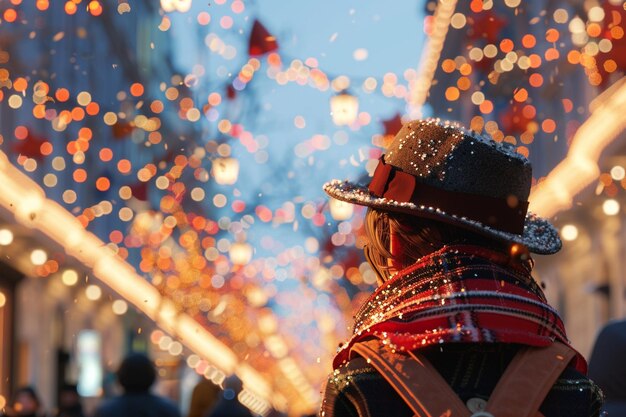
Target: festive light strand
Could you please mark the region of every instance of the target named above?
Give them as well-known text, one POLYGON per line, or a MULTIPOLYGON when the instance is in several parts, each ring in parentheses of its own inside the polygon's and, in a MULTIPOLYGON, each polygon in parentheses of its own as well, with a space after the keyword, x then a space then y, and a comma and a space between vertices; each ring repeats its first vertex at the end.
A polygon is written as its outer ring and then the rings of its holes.
POLYGON ((532 191, 530 197, 530 210, 544 217, 551 217, 558 213, 571 207, 575 196, 596 179, 600 173, 598 162, 602 153, 618 136, 626 127, 626 120, 623 116, 623 110, 626 105, 626 76, 613 85, 591 103, 590 108, 592 112, 590 116, 577 131, 573 138, 566 158, 555 167, 532 191))
POLYGON ((422 116, 421 109, 425 102, 437 68, 439 60, 450 24, 451 18, 454 12, 456 5, 456 0, 441 0, 436 9, 433 19, 432 33, 424 48, 421 66, 418 77, 410 86, 409 102, 410 108, 410 115, 412 119, 418 118, 422 116))

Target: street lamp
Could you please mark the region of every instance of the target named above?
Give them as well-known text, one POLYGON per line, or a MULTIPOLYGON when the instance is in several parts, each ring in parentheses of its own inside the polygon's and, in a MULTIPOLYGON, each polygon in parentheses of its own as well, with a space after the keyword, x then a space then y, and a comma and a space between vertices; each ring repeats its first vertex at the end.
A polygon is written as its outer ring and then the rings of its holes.
POLYGON ((332 96, 330 100, 331 114, 333 121, 336 125, 348 125, 352 123, 357 119, 358 111, 358 101, 357 97, 350 94, 346 89, 336 95, 332 96))
POLYGON ((237 180, 239 171, 239 163, 237 159, 233 158, 218 158, 213 161, 212 170, 213 176, 218 184, 226 185, 230 185, 234 184, 237 180))

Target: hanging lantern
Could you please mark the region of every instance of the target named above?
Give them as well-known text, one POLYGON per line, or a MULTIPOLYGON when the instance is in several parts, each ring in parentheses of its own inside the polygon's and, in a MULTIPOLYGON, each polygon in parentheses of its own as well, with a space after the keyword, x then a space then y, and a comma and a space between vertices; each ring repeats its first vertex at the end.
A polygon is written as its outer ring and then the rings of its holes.
POLYGON ((268 30, 257 20, 255 20, 250 34, 249 43, 249 55, 252 57, 261 56, 268 53, 276 51, 278 49, 278 45, 274 36, 270 34, 268 30))
POLYGON ((253 250, 252 246, 250 244, 243 242, 237 242, 232 244, 229 250, 229 255, 231 260, 233 264, 238 265, 245 265, 249 263, 252 258, 253 250))
POLYGON ((213 161, 212 169, 212 173, 215 180, 218 184, 227 185, 231 185, 235 183, 238 179, 239 167, 239 163, 237 159, 233 158, 218 158, 213 161))
POLYGON ((348 125, 352 123, 356 120, 358 113, 358 99, 345 90, 330 98, 331 113, 333 121, 336 125, 348 125))
POLYGON ((330 198, 329 202, 329 206, 331 215, 335 220, 339 221, 343 221, 347 220, 352 217, 354 209, 353 204, 338 200, 334 198, 330 198))

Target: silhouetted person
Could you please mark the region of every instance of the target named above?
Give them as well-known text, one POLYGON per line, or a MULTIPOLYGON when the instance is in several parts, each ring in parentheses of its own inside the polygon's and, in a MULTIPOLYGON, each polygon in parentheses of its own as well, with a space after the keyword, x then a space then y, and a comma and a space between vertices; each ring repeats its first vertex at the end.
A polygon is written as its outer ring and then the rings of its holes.
POLYGON ((83 410, 80 396, 77 390, 77 386, 75 385, 67 384, 62 387, 59 394, 59 405, 56 417, 85 417, 83 410))
POLYGON ((27 386, 17 389, 13 397, 13 400, 10 406, 6 410, 6 416, 17 417, 45 417, 46 414, 42 411, 41 402, 37 393, 33 387, 27 386))
POLYGON ((252 417, 252 412, 238 401, 238 395, 241 391, 243 386, 241 381, 237 376, 233 375, 227 378, 224 382, 224 389, 214 409, 209 412, 205 417, 252 417))
POLYGON ((220 394, 220 388, 210 381, 203 377, 202 377, 200 381, 197 383, 192 392, 189 410, 187 417, 204 417, 213 407, 216 403, 220 394))
POLYGON ((326 417, 448 415, 503 416, 537 416, 539 411, 546 417, 598 417, 602 399, 596 386, 585 376, 586 362, 569 344, 562 319, 547 302, 544 293, 532 275, 533 261, 530 254, 555 254, 562 247, 558 232, 549 222, 527 211, 532 179, 531 163, 512 146, 440 119, 412 120, 403 125, 374 170, 368 186, 355 182, 335 180, 324 185, 325 192, 338 200, 369 207, 364 222, 367 240, 363 253, 376 275, 379 286, 358 310, 351 339, 339 348, 326 386, 321 414, 326 417))
POLYGON ((596 340, 589 362, 589 376, 602 390, 605 396, 605 402, 602 410, 608 412, 608 417, 626 417, 626 357, 623 352, 626 352, 626 321, 616 321, 607 324, 600 332, 596 340))
POLYGON ((117 373, 118 380, 124 391, 122 395, 106 402, 96 410, 94 417, 181 417, 178 409, 172 401, 150 393, 150 389, 156 378, 156 371, 150 359, 143 354, 132 353, 124 359, 117 373))

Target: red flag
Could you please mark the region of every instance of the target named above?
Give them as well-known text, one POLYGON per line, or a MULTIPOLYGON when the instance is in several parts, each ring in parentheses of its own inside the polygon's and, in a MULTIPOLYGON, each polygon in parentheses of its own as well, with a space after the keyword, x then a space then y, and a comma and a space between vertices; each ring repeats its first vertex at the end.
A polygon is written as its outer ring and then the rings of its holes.
POLYGON ((27 136, 22 140, 18 140, 12 147, 15 153, 22 155, 26 157, 35 159, 41 161, 44 156, 41 152, 41 146, 48 141, 47 140, 34 134, 29 130, 27 136))
POLYGON ((114 139, 121 139, 132 133, 134 126, 129 122, 125 122, 120 120, 111 126, 112 131, 114 139))
POLYGON ((533 119, 526 116, 523 111, 523 105, 519 104, 511 104, 501 116, 503 131, 509 134, 523 133, 528 129, 528 125, 533 119))
POLYGON ((402 120, 400 114, 396 113, 392 118, 382 121, 384 128, 384 135, 386 136, 390 135, 395 136, 402 127, 402 120))
POLYGON ((237 92, 232 84, 228 84, 226 91, 227 98, 230 100, 232 100, 236 98, 237 92))
POLYGON ((250 34, 249 43, 249 56, 260 56, 278 50, 278 45, 274 36, 270 34, 266 28, 257 20, 255 20, 250 34))
POLYGON ((506 19, 502 18, 495 14, 490 10, 486 10, 478 13, 473 19, 472 29, 470 33, 469 32, 470 39, 486 39, 488 43, 496 43, 499 38, 499 34, 501 30, 507 23, 506 19))
POLYGON ((137 199, 141 201, 147 201, 148 199, 148 186, 147 182, 144 182, 140 181, 136 183, 129 186, 132 192, 132 196, 137 199))

